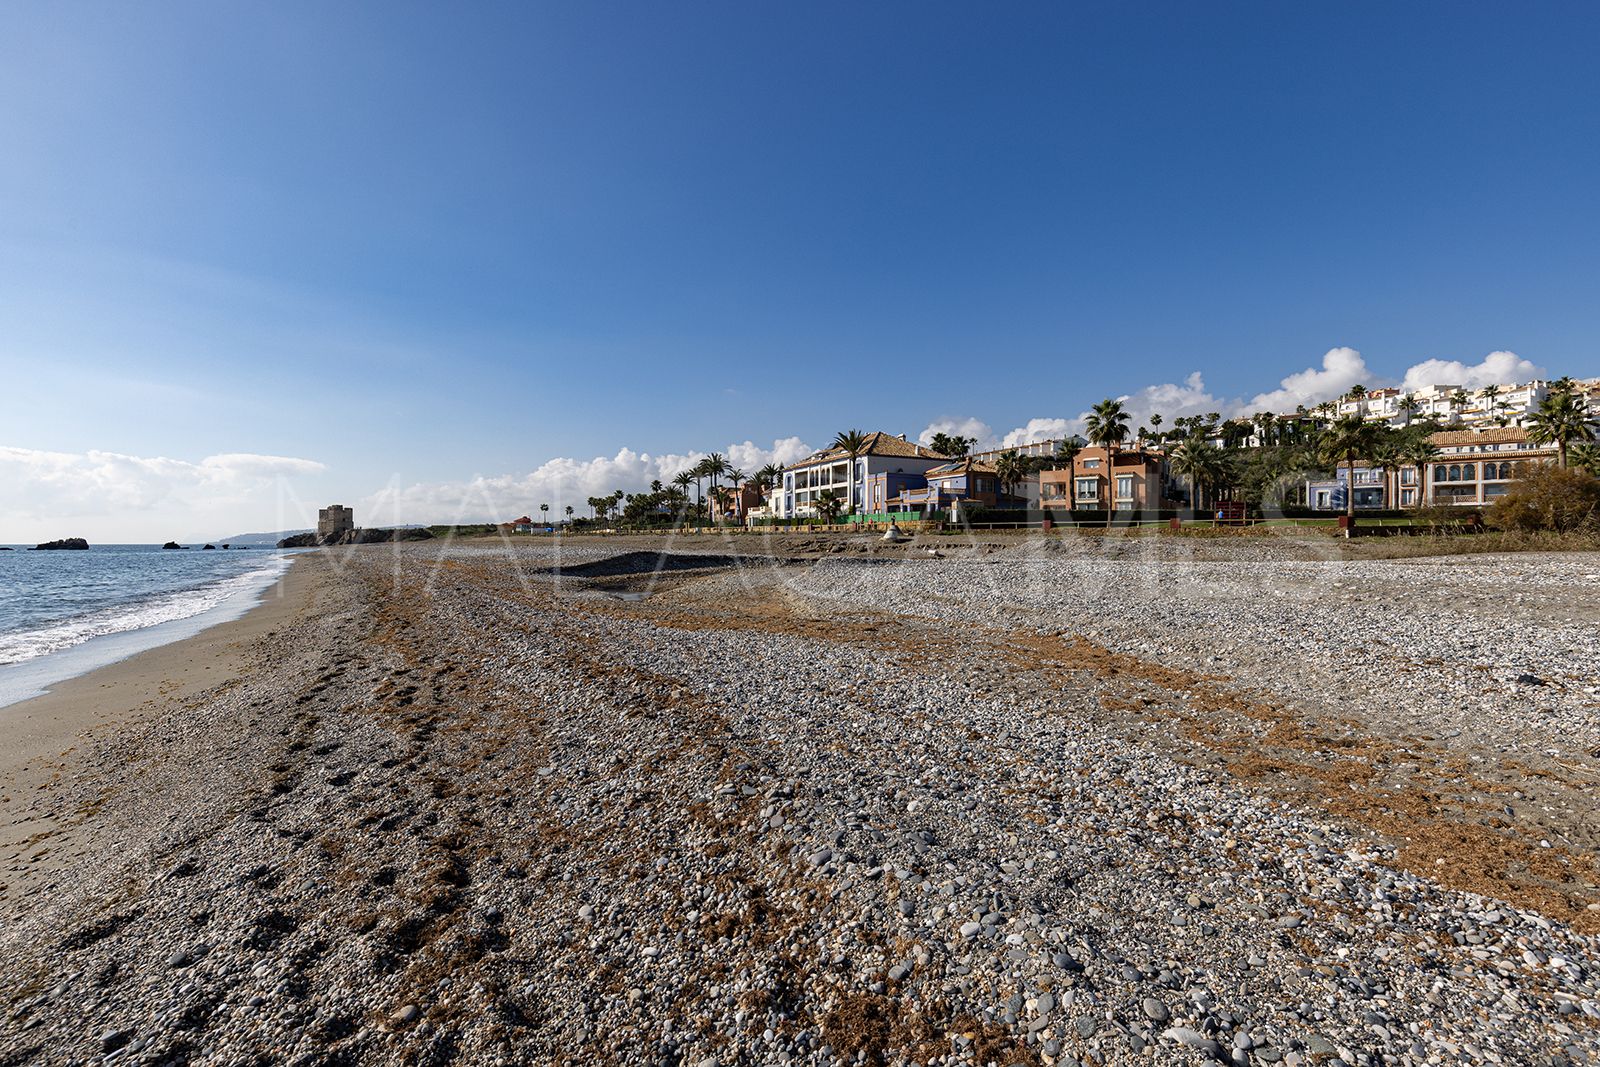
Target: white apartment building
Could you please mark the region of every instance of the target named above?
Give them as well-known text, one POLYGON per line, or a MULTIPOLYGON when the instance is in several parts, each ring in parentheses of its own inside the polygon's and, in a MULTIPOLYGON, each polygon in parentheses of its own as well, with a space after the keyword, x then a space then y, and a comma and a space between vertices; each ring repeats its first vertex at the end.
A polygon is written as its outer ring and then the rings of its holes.
POLYGON ((875 432, 867 436, 867 444, 852 466, 849 454, 842 449, 831 448, 820 451, 785 469, 781 489, 773 494, 771 504, 775 517, 790 518, 816 515, 816 501, 823 493, 832 492, 844 503, 843 511, 879 511, 884 501, 866 499, 866 485, 878 475, 923 475, 929 470, 950 462, 950 458, 907 440, 905 436, 875 432))
MULTIPOLYGON (((1338 416, 1359 416, 1367 420, 1399 427, 1414 421, 1433 419, 1444 425, 1471 428, 1503 425, 1520 427, 1549 394, 1549 381, 1536 380, 1527 383, 1466 390, 1456 384, 1432 384, 1407 393, 1397 389, 1375 390, 1359 398, 1346 398, 1338 402, 1336 409, 1338 416), (1408 413, 1403 406, 1408 395, 1419 405, 1414 413, 1408 413)), ((1587 383, 1580 383, 1580 394, 1587 383)))

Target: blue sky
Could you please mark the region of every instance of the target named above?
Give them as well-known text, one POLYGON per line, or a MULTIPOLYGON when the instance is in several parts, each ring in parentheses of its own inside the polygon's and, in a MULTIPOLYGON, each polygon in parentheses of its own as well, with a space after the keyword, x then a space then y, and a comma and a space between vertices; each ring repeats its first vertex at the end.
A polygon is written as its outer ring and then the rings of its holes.
POLYGON ((1599 374, 1600 69, 1592 60, 1600 19, 1592 5, 798 4, 35 4, 9 6, 0 52, 0 445, 9 448, 0 541, 77 533, 161 539, 272 525, 295 508, 402 488, 397 518, 428 518, 583 497, 692 453, 750 441, 750 461, 858 426, 915 434, 939 420, 1007 432, 1069 422, 1093 401, 1172 382, 1171 403, 1245 404, 1347 345, 1361 362, 1312 385, 1399 379, 1430 358, 1473 365, 1501 350, 1555 374, 1599 374))

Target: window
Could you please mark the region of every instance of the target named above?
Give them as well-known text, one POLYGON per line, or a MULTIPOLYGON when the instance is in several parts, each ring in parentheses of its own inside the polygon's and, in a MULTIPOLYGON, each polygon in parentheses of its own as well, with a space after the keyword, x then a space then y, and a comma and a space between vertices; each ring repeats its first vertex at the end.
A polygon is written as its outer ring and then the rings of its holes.
POLYGON ((1462 480, 1467 481, 1475 480, 1476 476, 1475 464, 1467 463, 1462 466, 1462 472, 1461 476, 1462 480))
POLYGON ((1408 468, 1400 471, 1400 484, 1403 486, 1416 484, 1416 469, 1408 468))
POLYGON ((1078 478, 1076 482, 1076 495, 1079 500, 1088 501, 1098 500, 1098 492, 1099 480, 1095 478, 1078 478))
POLYGON ((1098 469, 1101 461, 1098 459, 1085 459, 1082 464, 1085 469, 1098 469))
POLYGON ((1118 475, 1116 479, 1117 500, 1132 500, 1134 489, 1134 477, 1130 475, 1118 475))

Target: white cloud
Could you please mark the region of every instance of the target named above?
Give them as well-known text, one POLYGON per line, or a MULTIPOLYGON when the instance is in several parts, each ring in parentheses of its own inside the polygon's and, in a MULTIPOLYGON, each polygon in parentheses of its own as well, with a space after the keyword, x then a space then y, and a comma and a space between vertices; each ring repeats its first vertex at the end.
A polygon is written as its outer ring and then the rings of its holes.
MULTIPOLYGON (((1165 383, 1149 386, 1120 398, 1130 416, 1130 426, 1136 430, 1140 425, 1148 426, 1150 414, 1159 413, 1163 418, 1162 429, 1170 429, 1174 418, 1225 412, 1228 403, 1212 395, 1205 386, 1202 373, 1195 370, 1180 383, 1165 383)), ((1086 420, 1087 413, 1079 417, 1086 420)))
POLYGON ((933 420, 918 436, 919 443, 928 447, 936 434, 942 433, 953 436, 959 436, 976 439, 975 451, 982 451, 994 447, 996 441, 992 428, 986 423, 974 417, 959 418, 955 417, 945 417, 933 420))
MULTIPOLYGON (((358 507, 376 524, 503 521, 531 511, 543 503, 550 503, 554 512, 571 505, 579 515, 588 513, 587 498, 605 495, 619 489, 629 493, 646 490, 654 479, 668 484, 677 473, 699 463, 708 453, 650 454, 622 448, 612 457, 597 457, 586 460, 564 457, 553 459, 526 473, 474 477, 466 481, 393 485, 360 501, 358 507)), ((747 441, 730 445, 721 451, 734 466, 751 475, 768 463, 789 464, 815 451, 796 436, 775 440, 768 449, 747 441)))
POLYGON ((1081 420, 1069 420, 1057 418, 1032 418, 1023 426, 1011 430, 1002 436, 999 442, 999 447, 1008 448, 1054 439, 1060 439, 1077 432, 1081 429, 1081 420))
POLYGON ((301 458, 238 453, 217 454, 195 462, 164 457, 143 457, 97 450, 74 454, 0 445, 0 498, 6 499, 5 527, 26 540, 49 536, 107 536, 121 540, 160 539, 205 530, 214 535, 237 522, 236 511, 252 507, 261 512, 261 503, 292 480, 324 472, 324 464, 301 458))
POLYGON ((1451 360, 1431 359, 1412 366, 1405 373, 1402 387, 1409 391, 1432 385, 1458 385, 1474 391, 1490 384, 1499 385, 1521 384, 1547 375, 1544 369, 1510 351, 1497 351, 1489 353, 1480 363, 1470 365, 1451 360))
MULTIPOLYGON (((1148 426, 1152 413, 1162 414, 1162 428, 1169 428, 1176 417, 1226 411, 1229 403, 1216 397, 1207 390, 1201 372, 1197 371, 1188 375, 1182 383, 1163 383, 1144 387, 1136 392, 1119 397, 1129 415, 1130 431, 1136 431, 1141 426, 1148 426)), ((1084 433, 1089 413, 1085 411, 1072 418, 1044 417, 1034 418, 1001 436, 998 446, 1007 448, 1084 433)))
POLYGON ((766 465, 771 464, 786 466, 810 455, 814 450, 797 436, 774 440, 771 448, 764 449, 750 441, 728 446, 725 453, 731 465, 752 475, 766 465))
POLYGON ((1342 396, 1355 384, 1375 385, 1375 381, 1360 352, 1348 347, 1335 347, 1323 356, 1321 369, 1308 368, 1283 378, 1278 389, 1260 394, 1238 409, 1238 413, 1247 414, 1264 410, 1280 413, 1293 412, 1298 404, 1310 407, 1342 396))

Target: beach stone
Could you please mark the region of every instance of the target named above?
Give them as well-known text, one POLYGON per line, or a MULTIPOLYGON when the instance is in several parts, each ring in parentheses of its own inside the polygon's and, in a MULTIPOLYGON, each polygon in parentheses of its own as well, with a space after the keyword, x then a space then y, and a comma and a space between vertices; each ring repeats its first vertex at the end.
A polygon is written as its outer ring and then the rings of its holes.
POLYGON ((421 1016, 421 1010, 419 1006, 413 1003, 403 1006, 391 1016, 391 1022, 400 1025, 405 1025, 413 1022, 421 1016))
POLYGON ((123 1029, 113 1029, 102 1033, 99 1039, 99 1044, 102 1052, 110 1053, 116 1051, 129 1043, 132 1035, 131 1031, 123 1029))
POLYGON ((1166 1004, 1155 998, 1146 997, 1142 1003, 1144 1015, 1153 1022, 1158 1023, 1166 1022, 1170 1017, 1170 1011, 1166 1004))
POLYGON ((1186 1046, 1216 1059, 1220 1059, 1222 1055, 1222 1048, 1217 1042, 1190 1028, 1184 1027, 1173 1027, 1163 1031, 1162 1036, 1166 1039, 1186 1046))

